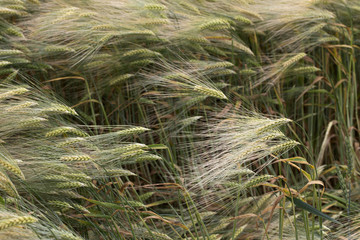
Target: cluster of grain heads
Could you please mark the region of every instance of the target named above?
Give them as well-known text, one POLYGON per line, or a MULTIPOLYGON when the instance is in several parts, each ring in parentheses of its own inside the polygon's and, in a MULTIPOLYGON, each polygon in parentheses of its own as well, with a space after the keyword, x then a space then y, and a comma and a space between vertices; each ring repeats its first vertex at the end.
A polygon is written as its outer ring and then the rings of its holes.
MULTIPOLYGON (((279 129, 291 120, 284 118, 270 119, 261 115, 229 107, 226 112, 214 114, 207 113, 207 121, 194 122, 197 135, 188 136, 195 139, 190 146, 185 144, 184 148, 194 147, 195 154, 191 155, 186 168, 185 181, 185 186, 189 191, 189 198, 193 200, 193 205, 190 209, 196 213, 199 223, 189 220, 188 227, 194 232, 203 230, 201 224, 205 225, 209 235, 229 239, 233 237, 261 231, 247 228, 259 223, 256 215, 268 207, 267 203, 275 201, 271 194, 264 195, 264 198, 255 201, 253 197, 246 197, 258 187, 276 181, 276 176, 261 172, 276 158, 275 153, 279 156, 299 143, 287 138, 279 129), (205 214, 215 206, 222 206, 209 215, 205 214), (233 218, 237 215, 245 214, 243 218, 233 218), (249 214, 246 218, 245 212, 249 214)), ((200 119, 194 117, 195 121, 200 119)), ((268 211, 264 216, 268 216, 268 211)), ((194 120, 190 118, 185 120, 194 120)))
POLYGON ((260 78, 256 80, 256 86, 259 86, 260 84, 267 83, 273 85, 285 80, 289 83, 293 82, 299 79, 299 77, 309 79, 309 81, 313 81, 315 78, 317 73, 321 71, 321 69, 313 65, 313 60, 303 52, 295 53, 287 54, 284 56, 280 56, 280 59, 273 59, 274 63, 263 67, 260 78))
MULTIPOLYGON (((51 239, 78 240, 84 240, 80 236, 65 227, 62 222, 52 221, 48 219, 44 218, 43 212, 38 208, 34 205, 29 204, 25 207, 22 203, 20 208, 26 208, 24 209, 17 209, 4 205, 1 206, 0 215, 0 239, 8 239, 25 240, 30 239, 34 240, 51 239), (56 224, 60 224, 57 227, 56 224)), ((10 200, 7 204, 11 204, 10 200)))
MULTIPOLYGON (((138 75, 139 71, 148 70, 153 73, 154 68, 152 64, 163 58, 170 62, 179 60, 178 52, 181 48, 181 58, 198 60, 205 68, 201 69, 210 78, 228 77, 237 73, 227 67, 232 67, 232 63, 224 61, 214 65, 200 58, 201 55, 210 57, 229 56, 235 51, 250 56, 254 55, 246 42, 230 33, 235 28, 244 28, 243 24, 248 25, 255 19, 262 19, 258 15, 248 9, 238 8, 233 8, 232 3, 214 3, 212 7, 207 8, 195 6, 203 3, 192 4, 186 1, 169 1, 144 4, 140 2, 126 1, 120 3, 114 2, 105 5, 100 1, 93 1, 91 5, 77 3, 73 4, 68 2, 43 4, 39 7, 44 10, 25 25, 30 25, 31 31, 27 37, 42 41, 43 46, 34 44, 35 57, 55 66, 68 64, 72 67, 76 66, 82 71, 95 75, 101 74, 101 80, 95 84, 102 89, 111 86, 124 85, 138 75), (53 22, 51 30, 45 26, 49 22, 53 22), (230 17, 218 18, 219 12, 230 17)), ((222 94, 200 86, 194 90, 199 90, 203 93, 220 98, 225 98, 222 94)))
MULTIPOLYGON (((189 239, 226 239, 259 238, 258 232, 270 239, 276 235, 279 224, 283 229, 283 239, 294 239, 291 229, 294 225, 302 227, 277 215, 279 210, 298 219, 297 212, 292 212, 288 202, 270 214, 270 205, 278 194, 258 196, 279 181, 277 174, 287 173, 288 182, 301 179, 290 171, 269 165, 273 159, 299 144, 283 135, 280 128, 291 121, 285 118, 271 119, 237 109, 245 102, 270 113, 280 109, 282 115, 297 118, 305 113, 310 113, 298 119, 305 131, 316 123, 319 130, 326 118, 321 112, 337 115, 340 123, 346 115, 348 125, 342 129, 358 129, 352 125, 352 118, 356 118, 356 59, 358 48, 358 17, 350 17, 354 13, 360 13, 357 1, 321 1, 173 0, 76 1, 58 0, 32 5, 36 0, 0 0, 0 83, 9 83, 28 74, 39 79, 47 78, 40 70, 52 68, 46 88, 64 95, 94 127, 76 125, 67 120, 76 120, 79 116, 75 110, 26 86, 1 86, 0 91, 0 184, 0 195, 8 202, 32 199, 51 210, 56 217, 75 219, 77 229, 92 225, 102 239, 107 232, 109 239, 125 238, 162 239, 180 238, 189 239), (163 141, 171 164, 152 152, 157 150, 140 143, 134 143, 134 139, 163 141), (190 192, 166 192, 165 197, 160 194, 171 188, 164 184, 155 192, 157 181, 167 182, 174 179, 190 192), (282 220, 266 226, 263 220, 269 215, 282 220), (149 207, 158 206, 159 216, 147 211, 149 207), (344 97, 348 99, 332 108, 327 107, 344 97), (268 95, 261 92, 263 84, 268 82, 268 95), (349 106, 354 110, 343 112, 337 106, 349 106), (139 126, 150 126, 158 131, 151 136, 149 129, 139 126), (105 122, 117 126, 108 128, 97 125, 105 122), (291 95, 297 97, 296 105, 287 99, 291 95), (24 16, 26 21, 17 25, 13 24, 24 16), (332 84, 332 74, 338 78, 339 83, 332 84), (80 74, 76 83, 69 75, 80 74), (76 219, 84 214, 87 222, 76 219), (253 228, 262 224, 264 231, 253 228), (137 126, 120 126, 129 122, 137 126), (331 104, 312 104, 319 101, 331 104), (155 200, 150 205, 143 204, 155 200), (241 213, 249 214, 242 218, 241 213)), ((338 170, 338 180, 331 178, 330 184, 339 180, 341 191, 346 197, 328 202, 327 209, 353 207, 347 184, 351 179, 338 170)), ((53 230, 53 235, 61 239, 80 239, 74 234, 60 230, 53 230)), ((335 151, 333 160, 348 158, 352 142, 344 150, 335 151)), ((310 139, 311 150, 316 154, 318 141, 310 139)), ((349 172, 356 163, 350 155, 349 172)), ((299 231, 299 238, 312 238, 299 231)), ((25 229, 31 223, 12 227, 25 229)), ((314 239, 319 235, 313 222, 314 239)), ((332 147, 335 141, 333 137, 326 145, 332 147)), ((298 125, 294 124, 294 133, 299 133, 298 125)))
POLYGON ((246 168, 266 157, 270 157, 267 163, 271 160, 270 154, 274 153, 281 154, 299 143, 288 139, 277 129, 281 126, 291 121, 285 118, 275 119, 269 119, 259 115, 252 115, 235 110, 229 112, 221 117, 215 117, 208 121, 206 128, 200 135, 210 139, 207 141, 199 141, 198 146, 203 149, 200 154, 196 156, 198 165, 194 166, 192 178, 194 182, 190 183, 199 186, 205 186, 209 184, 220 184, 227 181, 234 176, 234 170, 239 170, 240 175, 242 168, 246 168))
POLYGON ((317 39, 328 36, 326 31, 324 31, 324 26, 332 26, 335 22, 335 14, 332 12, 320 7, 315 4, 310 4, 306 2, 300 2, 296 3, 287 1, 276 1, 277 5, 273 4, 276 3, 270 0, 263 4, 257 6, 260 13, 267 13, 266 19, 260 24, 259 28, 270 32, 271 37, 278 42, 277 49, 285 48, 291 51, 295 49, 302 51, 307 48, 310 48, 318 45, 317 39), (293 14, 288 14, 290 10, 293 14))
POLYGON ((37 222, 37 219, 33 217, 29 216, 21 216, 17 217, 10 218, 4 219, 2 219, 0 223, 0 231, 5 229, 20 225, 25 225, 31 223, 37 222))
MULTIPOLYGON (((47 104, 44 99, 38 98, 36 90, 33 89, 31 93, 28 93, 28 89, 24 87, 9 87, 3 86, 0 93, 1 99, 6 100, 1 103, 7 110, 0 115, 3 125, 0 130, 2 140, 6 143, 4 146, 9 152, 17 158, 21 159, 20 163, 28 167, 33 164, 42 169, 50 168, 47 164, 54 164, 59 167, 63 166, 64 169, 68 169, 67 176, 68 181, 58 183, 56 186, 63 188, 73 188, 86 186, 86 183, 76 182, 70 181, 69 173, 77 174, 83 171, 93 174, 89 165, 80 166, 79 163, 90 163, 94 167, 103 165, 111 170, 111 166, 121 166, 129 162, 141 162, 147 159, 151 160, 160 159, 159 157, 149 154, 146 150, 147 146, 143 144, 133 143, 123 143, 115 144, 113 139, 128 139, 132 136, 137 135, 150 130, 143 127, 127 127, 120 130, 100 135, 92 136, 86 130, 62 121, 52 119, 54 115, 65 114, 77 115, 73 109, 64 105, 49 100, 47 104), (15 152, 18 148, 23 150, 19 153, 15 152), (46 165, 41 166, 42 162, 46 165), (18 135, 12 135, 16 132, 18 135), (31 131, 32 135, 28 136, 31 131), (16 138, 19 138, 18 143, 16 138)), ((24 179, 23 173, 14 161, 4 155, 1 162, 4 169, 21 178, 24 179)), ((57 173, 58 178, 64 180, 64 175, 57 173)), ((49 175, 54 171, 49 169, 45 175, 49 175)), ((88 182, 91 178, 84 178, 88 182)))
POLYGON ((36 67, 31 65, 29 60, 27 54, 29 50, 22 42, 25 38, 22 28, 21 28, 16 25, 17 21, 23 17, 28 15, 29 8, 31 8, 34 6, 38 6, 39 2, 33 1, 21 0, 15 1, 1 0, 0 3, 0 75, 4 77, 1 81, 3 83, 9 82, 15 79, 19 71, 24 70, 34 69, 36 67))
MULTIPOLYGON (((267 16, 265 20, 257 25, 258 29, 267 31, 269 40, 276 42, 269 54, 264 60, 264 65, 267 61, 269 63, 263 66, 262 77, 258 80, 258 84, 270 81, 271 85, 277 83, 283 79, 286 83, 295 82, 300 77, 301 79, 305 77, 305 82, 312 82, 315 78, 315 73, 320 71, 316 63, 314 67, 314 60, 309 53, 318 47, 329 46, 343 40, 345 45, 349 42, 349 38, 343 35, 348 35, 348 31, 344 30, 344 24, 340 23, 336 16, 341 16, 325 6, 332 3, 321 3, 318 1, 311 3, 303 2, 295 3, 287 1, 277 1, 275 6, 273 1, 269 0, 257 6, 259 12, 267 16), (285 57, 281 55, 285 53, 285 57)), ((338 4, 340 9, 342 4, 338 4)))
POLYGON ((175 63, 169 62, 162 62, 159 64, 160 72, 143 74, 143 80, 137 85, 141 85, 147 92, 149 88, 154 86, 158 87, 156 91, 146 94, 154 99, 169 98, 178 98, 182 103, 177 104, 180 108, 184 104, 189 104, 188 100, 192 101, 196 98, 204 99, 207 97, 211 97, 217 99, 228 99, 226 95, 222 92, 210 78, 210 73, 213 73, 217 70, 226 70, 226 68, 234 65, 226 61, 209 64, 208 62, 204 63, 196 61, 180 61, 175 63), (191 97, 185 99, 184 97, 191 97))
MULTIPOLYGON (((114 177, 121 183, 121 178, 136 177, 135 173, 130 170, 126 169, 129 165, 161 160, 162 158, 149 152, 146 144, 129 142, 135 136, 151 130, 147 128, 127 126, 108 127, 108 132, 101 134, 94 134, 89 130, 70 123, 65 117, 69 115, 73 117, 78 117, 77 111, 54 99, 47 97, 45 93, 40 90, 26 86, 1 85, 0 92, 0 107, 5 110, 0 113, 0 137, 1 141, 0 156, 0 188, 1 196, 6 199, 11 197, 20 201, 31 196, 41 202, 41 206, 55 210, 52 214, 62 215, 66 213, 89 213, 88 209, 81 205, 82 195, 78 194, 87 188, 89 192, 98 188, 97 182, 108 181, 114 177)), ((30 220, 34 218, 15 218, 0 224, 4 228, 14 225, 26 224, 26 220, 30 220)), ((126 200, 132 208, 146 207, 140 202, 126 200)), ((71 233, 63 232, 64 236, 62 239, 78 239, 71 233)))
POLYGON ((0 239, 20 239, 18 240, 26 239, 39 239, 36 234, 32 229, 39 220, 31 215, 24 214, 20 212, 16 212, 13 210, 5 210, 3 205, 0 211, 0 239))

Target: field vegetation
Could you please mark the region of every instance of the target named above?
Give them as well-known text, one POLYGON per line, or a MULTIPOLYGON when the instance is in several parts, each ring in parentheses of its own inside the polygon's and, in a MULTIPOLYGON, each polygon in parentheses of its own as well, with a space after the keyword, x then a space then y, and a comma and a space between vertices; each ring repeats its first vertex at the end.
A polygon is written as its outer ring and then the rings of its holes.
POLYGON ((313 240, 318 239, 360 239, 360 131, 359 98, 360 0, 138 0, 0 0, 0 239, 29 240, 55 239, 59 240, 170 239, 208 240, 263 239, 313 240))

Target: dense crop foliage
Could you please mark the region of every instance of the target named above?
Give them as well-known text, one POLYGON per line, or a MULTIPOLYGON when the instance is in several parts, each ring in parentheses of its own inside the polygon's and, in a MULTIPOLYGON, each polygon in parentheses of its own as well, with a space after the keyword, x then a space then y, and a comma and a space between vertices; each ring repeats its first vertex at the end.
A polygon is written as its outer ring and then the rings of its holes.
POLYGON ((275 0, 93 0, 72 1, 64 0, 0 0, 0 239, 60 239, 64 240, 165 239, 359 239, 359 175, 360 167, 359 72, 360 2, 356 0, 279 1, 275 0))

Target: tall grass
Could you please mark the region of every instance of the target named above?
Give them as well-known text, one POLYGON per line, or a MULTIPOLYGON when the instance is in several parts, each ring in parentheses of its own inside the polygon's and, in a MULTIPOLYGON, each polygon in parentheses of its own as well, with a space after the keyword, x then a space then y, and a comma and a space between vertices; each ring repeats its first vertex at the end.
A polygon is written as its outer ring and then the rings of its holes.
POLYGON ((358 72, 359 3, 355 0, 343 1, 290 1, 204 0, 68 1, 0 0, 0 188, 1 192, 0 235, 2 239, 312 239, 358 239, 358 225, 359 119, 358 72))

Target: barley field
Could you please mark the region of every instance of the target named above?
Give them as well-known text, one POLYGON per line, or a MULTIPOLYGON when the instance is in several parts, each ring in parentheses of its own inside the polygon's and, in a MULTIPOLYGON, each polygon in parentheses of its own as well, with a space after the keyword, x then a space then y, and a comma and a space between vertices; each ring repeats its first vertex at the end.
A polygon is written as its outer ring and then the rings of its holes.
POLYGON ((314 240, 360 240, 360 80, 360 0, 4 0, 0 0, 0 240, 172 240, 314 240))

